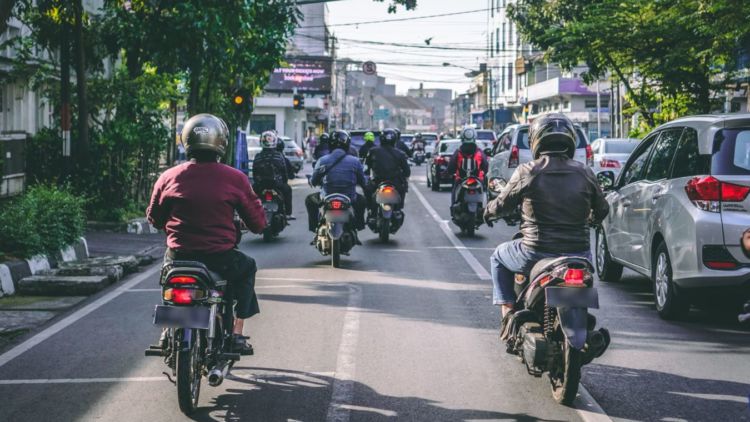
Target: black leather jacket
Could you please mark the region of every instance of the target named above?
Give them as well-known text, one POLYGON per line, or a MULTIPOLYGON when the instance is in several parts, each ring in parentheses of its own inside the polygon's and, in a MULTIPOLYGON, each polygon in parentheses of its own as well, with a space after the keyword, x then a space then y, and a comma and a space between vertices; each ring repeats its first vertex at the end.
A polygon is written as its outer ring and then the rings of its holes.
POLYGON ((489 202, 485 210, 485 215, 491 217, 501 217, 513 213, 521 205, 522 221, 521 228, 524 246, 535 251, 550 253, 574 253, 588 251, 590 247, 588 223, 599 224, 609 213, 609 206, 592 170, 583 164, 563 156, 556 155, 542 157, 534 161, 523 164, 516 170, 505 188, 495 200, 489 202))
POLYGON ((410 169, 406 155, 401 150, 388 146, 379 146, 371 149, 365 161, 366 166, 372 173, 372 181, 376 183, 387 181, 405 186, 410 175, 410 169))

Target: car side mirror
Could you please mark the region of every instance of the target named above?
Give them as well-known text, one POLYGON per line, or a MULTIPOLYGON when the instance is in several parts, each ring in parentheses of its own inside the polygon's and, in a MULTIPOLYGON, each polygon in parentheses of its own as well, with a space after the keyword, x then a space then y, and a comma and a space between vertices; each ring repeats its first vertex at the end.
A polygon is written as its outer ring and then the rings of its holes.
POLYGON ((613 189, 615 185, 615 175, 613 171, 604 171, 597 173, 597 180, 600 186, 604 191, 608 191, 613 189))

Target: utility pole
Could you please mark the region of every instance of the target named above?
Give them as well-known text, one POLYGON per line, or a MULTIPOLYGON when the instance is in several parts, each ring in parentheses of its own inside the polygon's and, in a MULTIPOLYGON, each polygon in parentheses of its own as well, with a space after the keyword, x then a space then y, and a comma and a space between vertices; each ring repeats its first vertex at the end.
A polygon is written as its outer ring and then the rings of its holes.
POLYGON ((75 15, 74 23, 75 27, 76 74, 77 101, 78 103, 78 135, 76 157, 84 163, 88 162, 89 149, 88 107, 86 83, 86 67, 85 50, 83 28, 83 7, 82 0, 77 0, 74 5, 75 15))
POLYGON ((600 114, 601 108, 600 85, 599 78, 597 78, 596 85, 596 93, 597 115, 597 137, 601 139, 601 116, 600 114))
POLYGON ((60 76, 60 91, 61 99, 60 112, 61 126, 63 141, 63 149, 62 154, 64 158, 64 169, 65 177, 69 177, 72 171, 71 146, 71 111, 70 102, 71 98, 70 75, 70 38, 68 20, 66 14, 66 8, 64 7, 60 10, 63 15, 61 20, 60 67, 61 71, 60 76))

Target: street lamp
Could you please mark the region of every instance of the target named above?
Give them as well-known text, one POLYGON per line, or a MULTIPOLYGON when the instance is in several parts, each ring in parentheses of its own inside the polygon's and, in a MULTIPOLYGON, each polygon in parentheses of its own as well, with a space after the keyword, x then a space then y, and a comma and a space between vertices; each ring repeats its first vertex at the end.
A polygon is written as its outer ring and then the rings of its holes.
POLYGON ((480 70, 477 70, 469 68, 463 66, 459 66, 451 63, 445 62, 441 64, 445 67, 454 67, 464 69, 470 71, 466 73, 465 74, 466 77, 473 78, 477 76, 482 73, 480 70))

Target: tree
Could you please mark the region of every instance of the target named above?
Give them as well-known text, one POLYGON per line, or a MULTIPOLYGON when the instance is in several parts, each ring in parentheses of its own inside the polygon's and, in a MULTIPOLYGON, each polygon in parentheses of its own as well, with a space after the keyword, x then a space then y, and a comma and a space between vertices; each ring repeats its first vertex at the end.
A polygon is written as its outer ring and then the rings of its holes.
POLYGON ((748 2, 740 0, 707 1, 697 0, 664 0, 656 2, 649 0, 560 0, 553 2, 542 0, 524 0, 509 8, 509 15, 517 24, 525 39, 545 51, 548 59, 569 68, 583 62, 590 68, 583 76, 588 83, 610 72, 625 86, 627 98, 650 126, 657 124, 655 117, 671 118, 678 113, 706 113, 714 109, 717 94, 722 94, 732 76, 730 70, 738 56, 738 48, 750 32, 750 24, 741 18, 750 12, 748 2))
POLYGON ((10 17, 16 2, 16 0, 0 0, 0 34, 4 33, 7 28, 7 22, 10 17))

